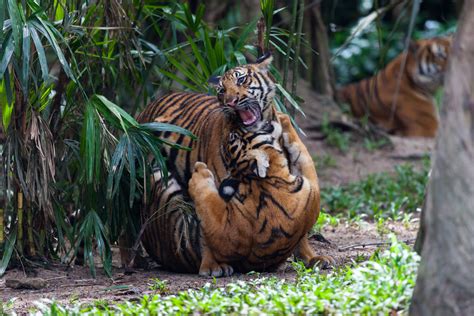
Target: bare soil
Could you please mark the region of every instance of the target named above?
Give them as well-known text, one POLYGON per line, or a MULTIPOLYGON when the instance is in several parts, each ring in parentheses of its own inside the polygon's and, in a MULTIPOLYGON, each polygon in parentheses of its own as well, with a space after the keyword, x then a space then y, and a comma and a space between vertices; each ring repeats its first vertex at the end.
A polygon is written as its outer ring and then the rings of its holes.
MULTIPOLYGON (((131 274, 126 274, 119 267, 119 262, 115 259, 113 278, 107 277, 99 267, 96 278, 92 278, 88 267, 79 266, 67 267, 60 265, 51 265, 46 268, 38 268, 25 270, 18 268, 9 270, 0 280, 0 303, 15 298, 13 309, 19 314, 24 314, 34 306, 33 302, 43 299, 53 299, 65 304, 81 302, 87 303, 96 300, 115 301, 136 300, 145 294, 153 294, 150 285, 152 279, 167 280, 167 293, 171 294, 183 290, 200 288, 212 280, 195 275, 171 273, 163 270, 156 266, 146 270, 137 270, 131 274), (36 277, 46 280, 47 286, 38 290, 13 289, 6 286, 6 279, 21 279, 27 277, 36 277)), ((373 172, 392 171, 395 165, 409 162, 416 166, 421 166, 423 156, 430 153, 434 141, 425 139, 406 139, 391 137, 393 145, 370 151, 365 148, 360 141, 355 141, 347 152, 342 152, 338 149, 329 145, 310 129, 306 129, 308 136, 302 138, 317 161, 331 160, 331 163, 323 164, 318 168, 321 187, 345 184, 360 179, 373 172)), ((325 227, 321 232, 330 244, 311 239, 311 243, 319 254, 332 256, 336 262, 336 266, 340 266, 369 257, 380 245, 371 245, 387 241, 387 230, 395 233, 399 239, 413 244, 419 224, 415 218, 415 222, 404 224, 397 222, 389 222, 383 231, 379 231, 373 222, 361 222, 357 225, 340 224, 336 227, 325 227)), ((287 263, 276 272, 259 274, 262 276, 273 276, 292 280, 296 274, 287 263)), ((218 287, 236 280, 248 280, 257 276, 238 274, 231 277, 216 279, 218 287)), ((319 102, 311 92, 307 90, 301 93, 304 99, 319 102)), ((299 121, 303 129, 313 126, 311 118, 304 121, 300 119, 299 121)))

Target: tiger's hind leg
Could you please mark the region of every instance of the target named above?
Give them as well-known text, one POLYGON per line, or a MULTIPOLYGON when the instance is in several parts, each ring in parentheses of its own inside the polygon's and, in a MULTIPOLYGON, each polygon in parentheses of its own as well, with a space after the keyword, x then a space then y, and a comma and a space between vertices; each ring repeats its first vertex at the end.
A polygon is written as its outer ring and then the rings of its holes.
MULTIPOLYGON (((226 202, 220 196, 214 180, 214 176, 204 163, 200 162, 196 162, 195 169, 188 186, 190 195, 195 204, 196 212, 201 222, 201 227, 205 240, 212 240, 219 239, 225 235, 225 226, 226 202)), ((203 276, 215 276, 213 277, 229 276, 233 273, 233 269, 230 265, 217 261, 214 256, 211 249, 203 241, 202 246, 202 260, 199 270, 199 274, 203 276)))
POLYGON ((180 272, 197 273, 201 259, 201 233, 199 221, 194 211, 194 205, 185 199, 183 190, 175 178, 170 176, 166 187, 162 182, 159 169, 151 179, 151 190, 148 203, 144 206, 141 213, 143 235, 140 237, 144 247, 149 255, 160 265, 169 270, 180 272))
MULTIPOLYGON (((313 211, 315 215, 310 226, 308 227, 308 231, 317 219, 319 215, 319 209, 320 205, 319 200, 319 189, 317 176, 313 161, 306 147, 302 142, 291 124, 290 118, 284 114, 279 114, 279 118, 282 126, 284 145, 289 155, 289 160, 290 170, 304 177, 309 183, 314 196, 313 211)), ((316 264, 323 268, 327 268, 335 263, 334 259, 329 256, 318 256, 314 251, 310 245, 307 235, 305 234, 299 243, 294 253, 297 258, 302 260, 306 266, 313 266, 316 264)))

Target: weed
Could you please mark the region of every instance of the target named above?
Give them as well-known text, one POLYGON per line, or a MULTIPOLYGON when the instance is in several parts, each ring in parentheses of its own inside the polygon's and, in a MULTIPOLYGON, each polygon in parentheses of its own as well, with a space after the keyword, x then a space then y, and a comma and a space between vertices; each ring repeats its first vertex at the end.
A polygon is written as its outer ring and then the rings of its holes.
POLYGON ((386 138, 375 139, 372 139, 368 137, 367 137, 365 138, 364 139, 364 148, 369 151, 373 151, 381 148, 390 143, 389 142, 386 138))
POLYGON ((420 171, 415 170, 412 165, 401 165, 395 167, 395 173, 383 173, 370 175, 364 180, 341 187, 337 186, 335 187, 325 188, 321 190, 321 199, 323 203, 323 207, 332 214, 345 214, 349 219, 353 219, 360 215, 365 215, 373 218, 377 216, 398 220, 402 218, 405 213, 413 213, 422 205, 424 197, 425 187, 428 177, 428 164, 425 162, 425 167, 420 171))
POLYGON ((336 160, 332 155, 328 154, 324 154, 323 156, 314 156, 313 159, 314 163, 315 161, 316 169, 319 170, 320 170, 328 168, 333 168, 337 166, 337 164, 336 160))
POLYGON ((326 138, 326 143, 337 148, 344 153, 348 151, 351 138, 349 134, 343 133, 338 129, 331 126, 326 116, 324 116, 322 123, 322 131, 326 138))
POLYGON ((318 219, 316 223, 313 227, 313 232, 320 232, 322 227, 326 227, 329 225, 333 227, 335 227, 339 225, 340 221, 341 220, 340 215, 332 215, 328 213, 323 209, 320 213, 318 219))
POLYGON ((159 278, 150 279, 150 280, 148 284, 150 290, 155 292, 159 294, 164 294, 168 292, 169 291, 167 283, 169 282, 166 280, 160 280, 159 278))
POLYGON ((388 234, 390 233, 390 231, 386 226, 386 220, 382 217, 378 217, 377 221, 376 222, 376 229, 378 233, 381 237, 383 237, 388 234))

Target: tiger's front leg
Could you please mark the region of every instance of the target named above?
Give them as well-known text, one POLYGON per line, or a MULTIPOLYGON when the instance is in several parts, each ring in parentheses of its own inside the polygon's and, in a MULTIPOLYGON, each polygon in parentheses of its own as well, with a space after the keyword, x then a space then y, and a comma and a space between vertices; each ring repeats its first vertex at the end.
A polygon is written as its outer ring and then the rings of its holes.
MULTIPOLYGON (((195 204, 196 213, 197 213, 205 240, 212 240, 221 237, 224 233, 224 225, 226 210, 226 203, 220 196, 214 180, 214 176, 204 163, 200 162, 196 162, 194 171, 189 183, 189 193, 195 204)), ((211 250, 208 246, 206 242, 202 242, 202 260, 199 270, 199 274, 203 276, 215 276, 213 277, 230 276, 233 272, 233 268, 227 264, 217 262, 211 250)))
POLYGON ((319 194, 318 180, 314 163, 306 147, 301 140, 292 125, 289 116, 285 114, 279 113, 278 116, 281 123, 283 132, 282 135, 285 148, 289 155, 289 163, 291 172, 297 171, 301 175, 309 180, 311 185, 315 186, 319 194))

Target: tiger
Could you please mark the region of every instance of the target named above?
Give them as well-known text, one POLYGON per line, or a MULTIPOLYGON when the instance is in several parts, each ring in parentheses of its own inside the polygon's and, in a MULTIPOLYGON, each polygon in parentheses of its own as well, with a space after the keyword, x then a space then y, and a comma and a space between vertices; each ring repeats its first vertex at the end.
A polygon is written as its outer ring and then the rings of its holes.
POLYGON ((353 115, 357 118, 367 117, 369 121, 391 134, 407 137, 426 137, 431 138, 435 137, 439 123, 438 113, 435 104, 434 95, 438 88, 442 86, 444 74, 446 70, 452 40, 450 36, 412 41, 406 53, 401 53, 384 68, 374 76, 342 87, 337 92, 337 98, 339 102, 349 104, 353 115), (400 68, 406 57, 406 63, 400 78, 400 68))
POLYGON ((310 266, 318 262, 333 264, 332 258, 317 255, 310 245, 307 234, 319 216, 319 189, 316 169, 306 148, 299 138, 288 117, 276 111, 274 104, 275 85, 269 74, 272 56, 268 53, 254 63, 236 67, 227 71, 223 76, 209 81, 216 86, 217 96, 183 92, 171 93, 148 105, 137 118, 139 123, 158 122, 174 124, 187 129, 197 136, 197 140, 175 133, 163 132, 156 135, 167 141, 191 148, 187 151, 169 147, 161 149, 167 160, 167 168, 170 173, 168 185, 164 186, 159 169, 151 179, 152 192, 143 208, 144 231, 142 237, 143 246, 149 255, 166 269, 179 272, 196 273, 205 276, 230 276, 233 272, 266 271, 276 268, 292 254, 310 266), (275 140, 271 141, 275 148, 267 162, 252 156, 240 155, 250 173, 238 172, 240 160, 232 162, 232 157, 236 157, 235 142, 244 139, 257 150, 262 142, 254 143, 273 122, 281 122, 282 132, 288 140, 287 145, 278 150, 275 140), (272 164, 282 164, 283 159, 297 165, 293 168, 300 170, 301 176, 288 175, 288 169, 274 170, 272 164), (221 192, 215 197, 220 207, 213 207, 201 199, 209 195, 212 189, 211 181, 221 192), (225 214, 224 231, 214 226, 216 212, 225 214), (246 210, 247 216, 237 216, 238 209, 246 210), (294 201, 293 196, 300 196, 299 204, 294 201), (223 192, 230 187, 236 192, 223 192))
MULTIPOLYGON (((238 187, 232 190, 230 199, 223 198, 220 188, 216 185, 213 173, 201 162, 196 162, 195 170, 189 183, 189 193, 194 202, 197 215, 201 223, 202 232, 214 259, 225 264, 224 269, 231 272, 235 269, 239 271, 264 270, 273 270, 289 257, 308 231, 314 224, 315 215, 310 212, 319 209, 319 190, 312 160, 296 133, 291 133, 289 116, 279 115, 280 123, 272 122, 274 134, 257 137, 248 142, 246 138, 233 133, 231 149, 233 153, 239 152, 237 161, 244 167, 235 166, 238 173, 238 187), (275 140, 280 139, 282 128, 287 132, 283 133, 284 149, 275 140), (269 247, 277 243, 278 252, 269 247), (288 159, 282 151, 288 152, 288 159), (248 169, 247 165, 256 165, 248 169), (222 247, 223 242, 226 246, 222 247)), ((306 265, 314 265, 316 261, 331 262, 324 256, 309 257, 299 256, 306 265)), ((298 248, 310 246, 306 242, 298 248)))

